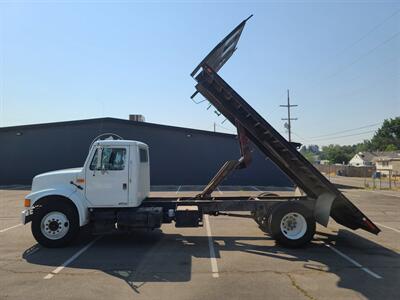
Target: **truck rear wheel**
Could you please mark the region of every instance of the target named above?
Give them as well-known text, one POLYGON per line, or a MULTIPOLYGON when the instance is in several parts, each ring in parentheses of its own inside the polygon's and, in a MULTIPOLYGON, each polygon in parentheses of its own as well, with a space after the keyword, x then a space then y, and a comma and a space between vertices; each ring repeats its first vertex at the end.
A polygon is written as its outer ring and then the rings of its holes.
POLYGON ((79 220, 77 210, 67 203, 55 199, 54 202, 48 202, 35 208, 31 227, 32 233, 38 243, 49 248, 54 248, 66 246, 76 237, 79 230, 79 220))
MULTIPOLYGON (((269 233, 268 223, 268 219, 271 211, 271 207, 267 207, 269 208, 260 208, 256 210, 251 212, 252 217, 259 226, 261 230, 267 233, 269 233)), ((274 197, 278 196, 278 194, 266 192, 264 192, 257 196, 260 197, 274 197)))
POLYGON ((312 239, 315 233, 316 224, 312 212, 303 205, 292 202, 285 202, 287 203, 282 203, 276 206, 271 213, 268 223, 271 236, 280 244, 287 247, 296 248, 301 247, 309 243, 312 239))
POLYGON ((275 205, 270 205, 272 206, 267 207, 262 210, 258 211, 257 219, 255 218, 256 223, 258 224, 260 229, 264 232, 268 234, 272 234, 271 233, 269 222, 269 219, 275 205))

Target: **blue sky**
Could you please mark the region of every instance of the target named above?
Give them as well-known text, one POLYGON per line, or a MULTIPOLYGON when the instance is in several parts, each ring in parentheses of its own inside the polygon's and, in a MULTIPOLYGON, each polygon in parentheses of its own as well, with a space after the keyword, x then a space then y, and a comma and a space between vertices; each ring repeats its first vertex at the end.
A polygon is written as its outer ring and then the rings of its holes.
POLYGON ((287 112, 278 106, 286 102, 286 89, 290 88, 292 104, 298 104, 291 114, 299 119, 293 122, 293 140, 307 144, 314 143, 322 145, 331 143, 352 144, 370 137, 383 119, 400 115, 400 1, 306 1, 224 2, 186 2, 84 1, 0 1, 0 81, 0 126, 5 126, 93 118, 106 116, 126 119, 130 113, 144 114, 148 122, 211 130, 215 121, 219 132, 234 132, 234 127, 207 109, 207 103, 196 105, 189 98, 194 91, 194 80, 188 75, 205 55, 242 20, 251 14, 255 15, 247 24, 235 54, 219 73, 280 132, 286 135, 281 119, 287 112), (359 130, 345 131, 363 126, 359 130))

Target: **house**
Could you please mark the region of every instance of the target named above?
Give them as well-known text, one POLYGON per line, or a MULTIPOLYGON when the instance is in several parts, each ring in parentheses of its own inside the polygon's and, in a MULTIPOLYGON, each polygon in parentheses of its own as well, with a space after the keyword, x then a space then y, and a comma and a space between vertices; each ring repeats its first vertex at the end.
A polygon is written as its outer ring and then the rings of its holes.
POLYGON ((400 176, 400 151, 397 151, 393 152, 385 152, 375 158, 376 168, 377 171, 382 173, 383 175, 390 176, 400 176))
POLYGON ((371 152, 360 152, 356 154, 355 154, 353 158, 349 161, 349 166, 362 167, 369 166, 373 166, 374 164, 374 159, 376 156, 376 154, 371 152))

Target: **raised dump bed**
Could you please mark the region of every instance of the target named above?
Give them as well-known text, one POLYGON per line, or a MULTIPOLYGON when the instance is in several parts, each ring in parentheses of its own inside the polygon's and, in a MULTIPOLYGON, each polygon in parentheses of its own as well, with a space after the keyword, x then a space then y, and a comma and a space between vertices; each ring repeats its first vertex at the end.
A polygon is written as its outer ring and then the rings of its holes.
POLYGON ((233 124, 242 131, 245 136, 250 140, 270 159, 310 198, 315 200, 314 213, 316 221, 322 225, 327 226, 330 215, 336 222, 352 229, 360 228, 372 233, 376 234, 381 230, 353 204, 305 158, 259 114, 230 86, 217 74, 220 69, 237 49, 236 47, 245 25, 250 17, 242 22, 217 45, 194 70, 191 75, 197 81, 196 90, 192 98, 198 93, 202 94, 209 102, 233 124))

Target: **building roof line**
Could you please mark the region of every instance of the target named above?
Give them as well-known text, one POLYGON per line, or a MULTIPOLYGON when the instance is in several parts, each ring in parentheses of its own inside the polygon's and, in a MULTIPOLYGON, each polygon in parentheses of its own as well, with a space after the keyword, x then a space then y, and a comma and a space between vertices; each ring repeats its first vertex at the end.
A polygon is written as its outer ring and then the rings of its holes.
POLYGON ((186 132, 199 133, 213 135, 231 137, 237 136, 235 134, 223 133, 191 128, 180 127, 176 126, 159 124, 146 122, 140 122, 122 119, 110 117, 104 117, 102 118, 96 118, 77 120, 65 121, 44 123, 32 124, 12 126, 0 127, 0 132, 4 132, 16 130, 22 130, 39 128, 48 127, 56 127, 68 125, 73 125, 90 124, 98 122, 117 122, 123 124, 139 126, 150 127, 164 129, 172 129, 186 132))

